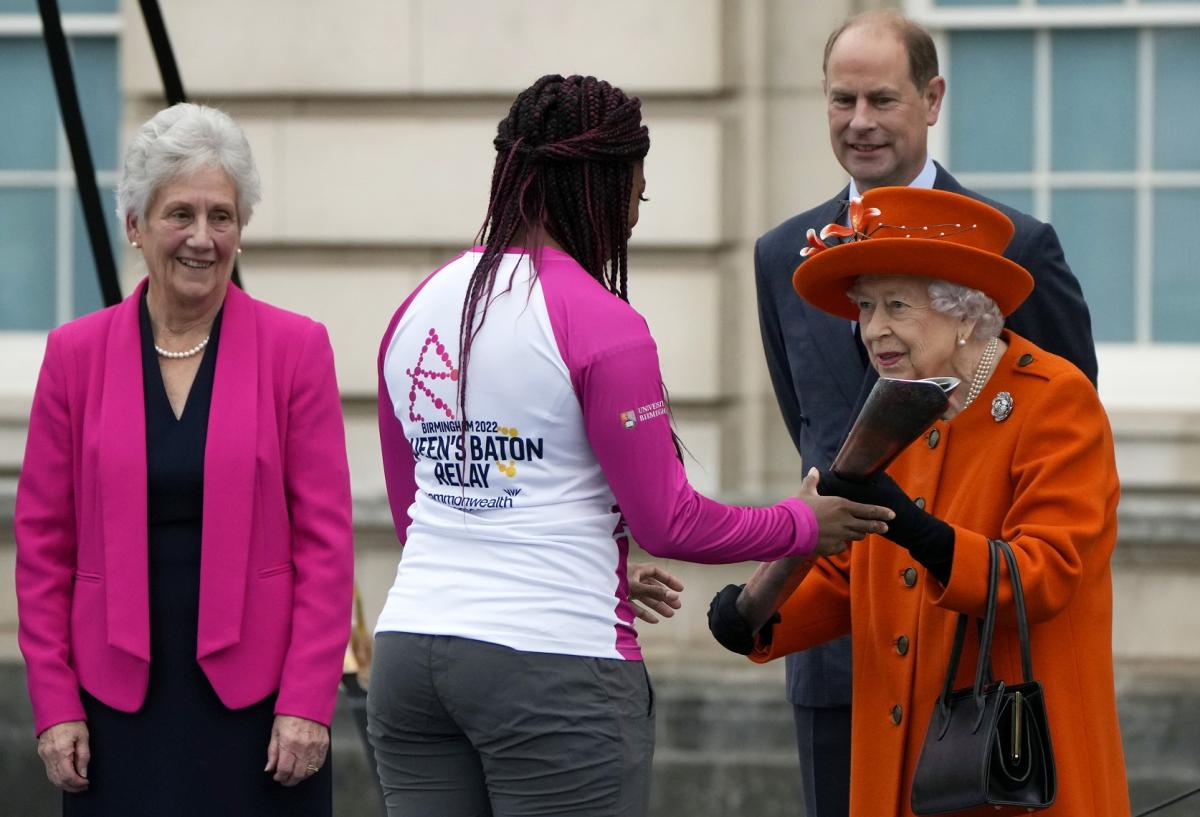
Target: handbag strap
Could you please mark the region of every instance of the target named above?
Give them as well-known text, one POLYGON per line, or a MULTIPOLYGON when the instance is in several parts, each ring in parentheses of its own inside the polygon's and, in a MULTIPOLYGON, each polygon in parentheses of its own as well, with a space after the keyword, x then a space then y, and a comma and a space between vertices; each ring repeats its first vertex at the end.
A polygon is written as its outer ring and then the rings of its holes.
POLYGON ((942 693, 939 699, 939 707, 948 707, 949 698, 952 691, 953 681, 956 676, 969 620, 969 615, 960 613, 957 618, 956 630, 942 693))
POLYGON ((1017 621, 1023 674, 1025 683, 1034 681, 1032 666, 1031 648, 1023 589, 1016 558, 1010 544, 1003 540, 995 540, 995 544, 1003 555, 1007 563, 1012 587, 1013 600, 1017 621))
MULTIPOLYGON (((980 651, 976 671, 976 679, 974 687, 974 697, 982 715, 983 699, 982 690, 985 672, 990 683, 991 675, 990 650, 991 637, 994 626, 999 575, 999 563, 998 549, 993 541, 989 539, 989 580, 985 618, 980 629, 980 651)), ((961 612, 958 616, 955 634, 942 693, 937 705, 946 717, 943 722, 948 725, 949 701, 960 662, 968 624, 971 617, 961 612)))
POLYGON ((982 710, 984 701, 983 687, 991 678, 991 669, 990 654, 993 638, 997 613, 997 603, 999 579, 999 548, 995 540, 989 540, 989 581, 985 615, 976 670, 975 681, 973 690, 977 705, 982 710))

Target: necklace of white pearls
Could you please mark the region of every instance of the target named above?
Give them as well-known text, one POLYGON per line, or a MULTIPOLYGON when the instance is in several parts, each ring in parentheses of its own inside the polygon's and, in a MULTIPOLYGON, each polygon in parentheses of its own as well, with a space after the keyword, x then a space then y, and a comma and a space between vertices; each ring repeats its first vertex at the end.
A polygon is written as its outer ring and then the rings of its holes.
POLYGON ((158 355, 164 358, 173 359, 182 359, 191 357, 199 353, 205 349, 212 335, 208 335, 196 345, 189 349, 183 351, 175 352, 169 351, 155 344, 154 347, 158 355))
POLYGON ((969 391, 965 401, 959 411, 964 411, 976 399, 986 383, 996 356, 999 344, 998 338, 993 337, 986 346, 973 375, 969 391))

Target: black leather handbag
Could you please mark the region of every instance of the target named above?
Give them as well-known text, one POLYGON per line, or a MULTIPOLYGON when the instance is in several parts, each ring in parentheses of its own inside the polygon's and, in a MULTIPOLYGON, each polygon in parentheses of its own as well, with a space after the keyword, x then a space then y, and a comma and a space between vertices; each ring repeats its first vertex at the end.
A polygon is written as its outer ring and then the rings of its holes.
POLYGON ((973 687, 952 691, 970 618, 960 613, 943 690, 935 706, 913 780, 911 804, 914 814, 931 815, 986 806, 1016 806, 1031 810, 1051 806, 1056 796, 1055 766, 1042 686, 1033 677, 1027 618, 1017 562, 1008 542, 990 541, 990 576, 986 614, 980 629, 980 650, 973 687), (1006 560, 1010 574, 1019 633, 1023 681, 1014 685, 992 679, 990 652, 995 627, 1000 557, 1006 560))

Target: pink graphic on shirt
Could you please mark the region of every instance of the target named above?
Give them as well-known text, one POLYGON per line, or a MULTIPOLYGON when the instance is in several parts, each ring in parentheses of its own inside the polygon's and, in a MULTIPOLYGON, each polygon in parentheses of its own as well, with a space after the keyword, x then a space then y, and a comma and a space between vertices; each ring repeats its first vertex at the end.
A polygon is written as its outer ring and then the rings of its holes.
POLYGON ((446 380, 457 382, 459 375, 458 369, 454 366, 444 345, 440 340, 435 329, 431 327, 419 355, 416 365, 404 371, 411 379, 409 395, 409 417, 411 421, 422 421, 426 418, 417 412, 415 406, 418 392, 424 395, 432 402, 434 407, 443 412, 447 418, 454 419, 454 413, 451 405, 434 393, 425 380, 431 381, 446 380), (444 370, 435 371, 423 368, 425 358, 432 346, 444 365, 444 370))

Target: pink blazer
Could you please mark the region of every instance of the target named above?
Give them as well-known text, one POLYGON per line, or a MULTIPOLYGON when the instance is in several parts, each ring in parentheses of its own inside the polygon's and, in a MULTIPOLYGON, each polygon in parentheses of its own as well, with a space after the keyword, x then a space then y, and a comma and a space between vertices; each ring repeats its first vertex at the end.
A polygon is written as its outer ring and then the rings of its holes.
MULTIPOLYGON (((276 712, 329 724, 349 633, 353 569, 350 491, 343 422, 328 335, 320 323, 258 302, 230 284, 225 301, 206 443, 197 659, 225 706, 243 708, 278 690, 276 712)), ((57 723, 84 719, 80 687, 116 710, 135 712, 145 700, 150 662, 148 601, 146 452, 139 313, 143 283, 123 303, 68 323, 50 333, 34 399, 15 509, 19 643, 28 667, 28 682, 37 732, 57 723)))

